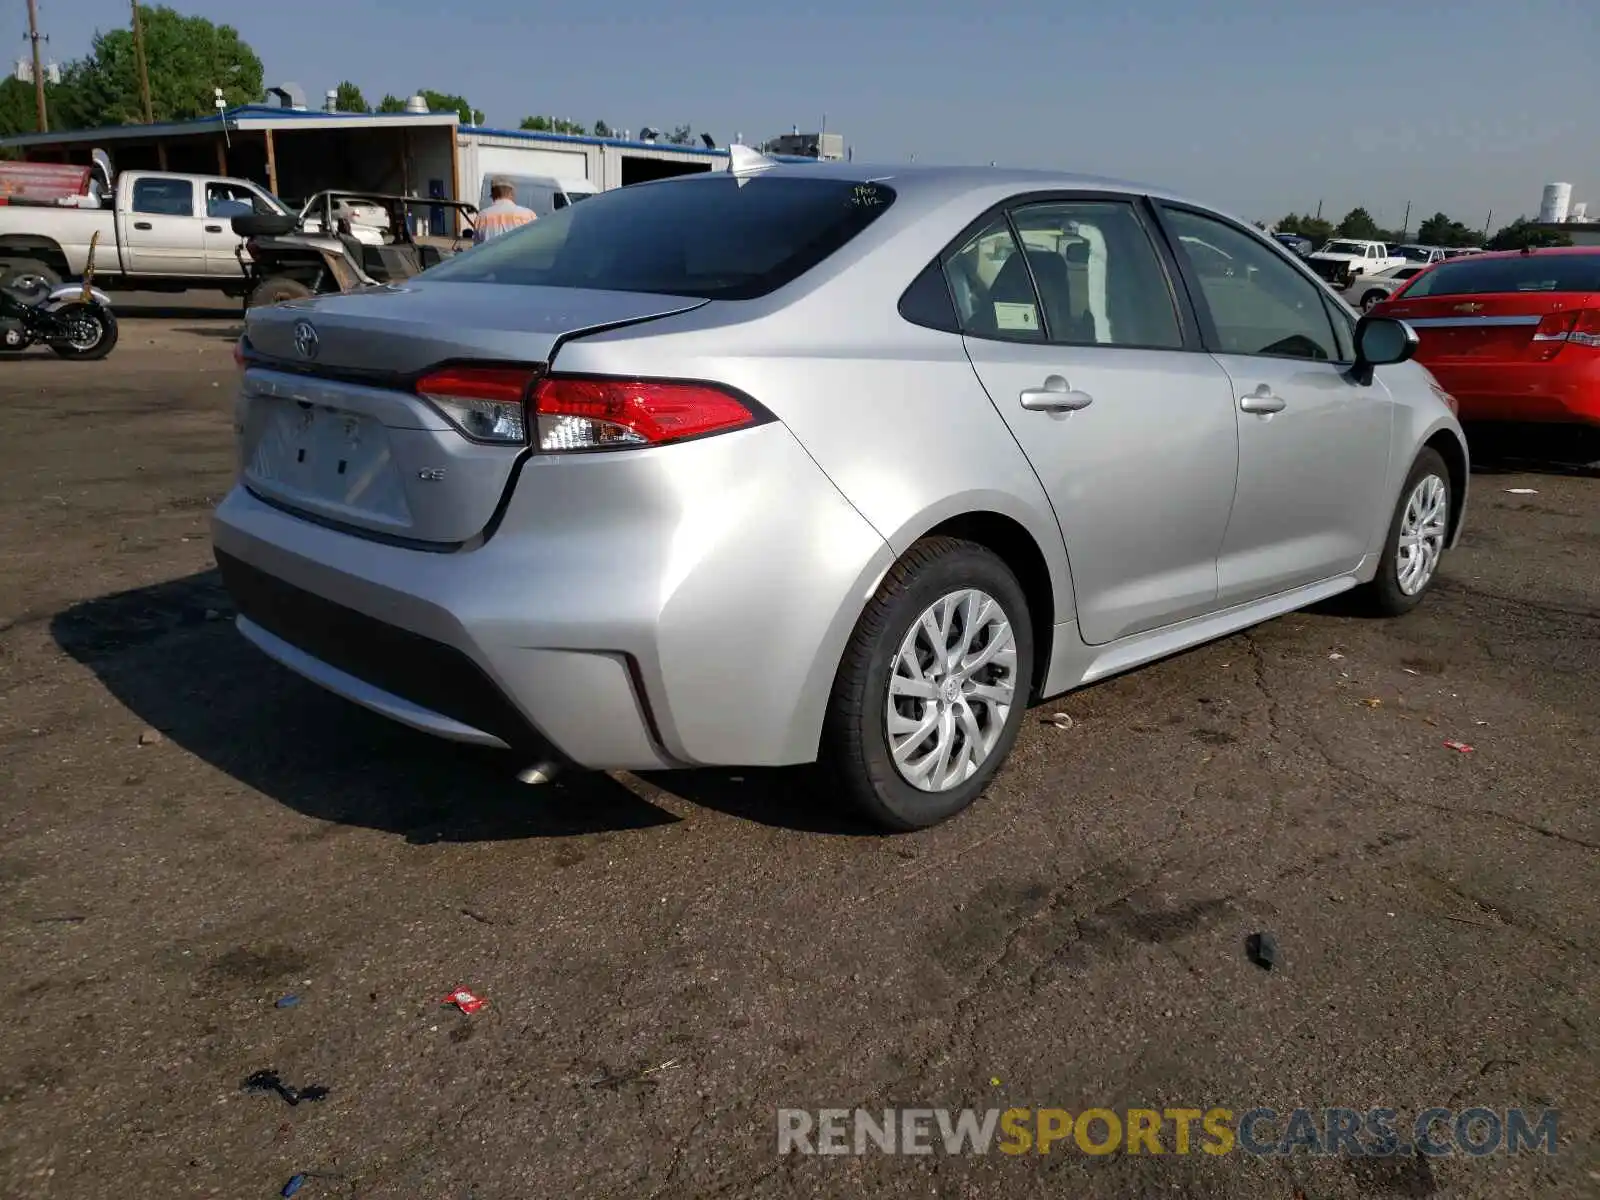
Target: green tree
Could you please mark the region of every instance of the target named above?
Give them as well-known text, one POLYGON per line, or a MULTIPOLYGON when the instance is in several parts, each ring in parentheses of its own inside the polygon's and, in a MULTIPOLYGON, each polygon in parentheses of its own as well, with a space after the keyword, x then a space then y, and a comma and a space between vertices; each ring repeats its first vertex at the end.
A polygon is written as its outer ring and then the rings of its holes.
POLYGON ((1563 232, 1540 229, 1524 217, 1520 217, 1495 233, 1486 244, 1488 250, 1519 250, 1525 248, 1568 246, 1572 244, 1570 236, 1563 232))
POLYGON ((616 136, 613 130, 605 120, 600 120, 595 122, 593 129, 593 136, 603 138, 610 138, 616 136))
MULTIPOLYGON (((215 24, 203 17, 184 15, 162 5, 141 10, 153 114, 157 122, 215 115, 214 88, 222 88, 224 102, 230 107, 259 102, 264 98, 262 61, 232 26, 215 24)), ((63 97, 52 127, 83 128, 142 122, 143 109, 131 28, 95 34, 88 57, 68 65, 63 74, 63 97)))
POLYGON ((1338 224, 1335 232, 1342 237, 1361 239, 1380 239, 1383 233, 1369 212, 1363 207, 1358 207, 1351 210, 1338 224))
POLYGON ((1421 244, 1448 247, 1477 245, 1480 240, 1479 233, 1466 227, 1463 223, 1452 219, 1442 212, 1437 212, 1432 216, 1424 220, 1418 228, 1417 239, 1421 244))
POLYGON ((454 111, 460 114, 461 121, 465 124, 479 124, 482 120, 482 112, 473 109, 463 96, 438 92, 428 89, 421 89, 419 93, 425 101, 430 112, 445 112, 454 111))
POLYGON ((369 113, 371 109, 358 86, 347 80, 340 83, 337 88, 336 105, 338 111, 352 113, 369 113))
POLYGON ((1280 232, 1297 234, 1311 241, 1314 249, 1319 248, 1333 236, 1333 227, 1329 222, 1310 216, 1291 213, 1278 221, 1276 228, 1280 232))
POLYGON ((589 131, 579 123, 560 118, 552 118, 541 116, 530 116, 523 119, 519 128, 524 130, 575 135, 585 135, 589 131))
POLYGON ((380 113, 397 113, 404 112, 406 107, 406 101, 391 94, 386 94, 379 103, 375 110, 380 113))

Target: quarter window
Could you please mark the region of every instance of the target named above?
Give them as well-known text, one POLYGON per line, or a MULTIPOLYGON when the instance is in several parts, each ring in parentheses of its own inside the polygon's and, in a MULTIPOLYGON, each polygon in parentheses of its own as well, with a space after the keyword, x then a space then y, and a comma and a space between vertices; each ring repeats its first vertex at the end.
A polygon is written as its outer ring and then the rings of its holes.
POLYGON ((1164 208, 1164 214, 1178 252, 1198 285, 1213 328, 1214 349, 1220 353, 1336 361, 1341 357, 1320 289, 1265 244, 1221 221, 1184 210, 1164 208))
POLYGON ((142 178, 134 182, 132 197, 132 207, 135 212, 156 215, 190 217, 194 215, 194 190, 192 181, 180 179, 142 178))
POLYGON ((945 260, 945 272, 963 332, 976 336, 1011 340, 1042 341, 1044 334, 1041 312, 1034 286, 1005 217, 998 217, 978 231, 966 244, 945 260))

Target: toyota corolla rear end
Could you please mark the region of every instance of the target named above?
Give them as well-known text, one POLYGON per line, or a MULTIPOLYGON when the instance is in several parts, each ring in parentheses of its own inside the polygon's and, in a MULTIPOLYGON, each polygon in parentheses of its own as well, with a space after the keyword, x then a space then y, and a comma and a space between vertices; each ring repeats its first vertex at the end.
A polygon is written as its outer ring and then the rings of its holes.
POLYGON ((770 295, 867 230, 894 198, 890 190, 833 178, 737 180, 725 175, 604 194, 453 260, 411 284, 251 311, 240 348, 239 481, 214 516, 215 554, 244 635, 274 659, 344 697, 428 733, 593 767, 635 769, 706 763, 786 764, 814 758, 819 717, 855 610, 890 563, 890 550, 763 403, 760 356, 720 359, 706 349, 728 339, 704 329, 710 310, 726 328, 772 318, 770 295))
POLYGON ((1458 401, 1463 421, 1569 423, 1600 426, 1600 250, 1586 248, 1475 255, 1438 263, 1373 311, 1404 319, 1416 329, 1420 339, 1417 357, 1458 401))

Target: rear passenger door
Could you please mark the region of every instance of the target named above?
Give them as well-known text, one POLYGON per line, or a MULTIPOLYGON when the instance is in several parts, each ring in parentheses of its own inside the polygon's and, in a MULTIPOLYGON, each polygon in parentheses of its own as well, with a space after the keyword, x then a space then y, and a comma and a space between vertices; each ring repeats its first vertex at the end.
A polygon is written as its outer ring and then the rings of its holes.
POLYGON ((162 176, 142 176, 134 179, 131 186, 127 213, 120 214, 130 270, 136 274, 152 276, 203 276, 207 273, 204 234, 196 209, 195 182, 191 179, 162 176))
POLYGON ((1071 195, 1018 204, 983 223, 944 262, 961 320, 967 352, 988 395, 1020 444, 1047 492, 1062 531, 1073 580, 1080 634, 1088 644, 1101 644, 1204 613, 1214 607, 1217 591, 1216 559, 1229 519, 1238 454, 1228 375, 1201 348, 1188 310, 1179 303, 1170 266, 1152 239, 1138 198, 1120 195, 1071 195))
POLYGON ((1205 343, 1230 378, 1238 428, 1239 463, 1237 492, 1219 562, 1219 604, 1225 606, 1257 599, 1354 571, 1390 510, 1387 482, 1394 416, 1393 400, 1380 379, 1365 387, 1351 380, 1352 328, 1348 318, 1326 299, 1323 289, 1264 241, 1216 215, 1176 205, 1160 205, 1161 218, 1199 312, 1205 343), (1192 252, 1197 244, 1214 247, 1229 257, 1235 269, 1219 271, 1212 256, 1192 252))

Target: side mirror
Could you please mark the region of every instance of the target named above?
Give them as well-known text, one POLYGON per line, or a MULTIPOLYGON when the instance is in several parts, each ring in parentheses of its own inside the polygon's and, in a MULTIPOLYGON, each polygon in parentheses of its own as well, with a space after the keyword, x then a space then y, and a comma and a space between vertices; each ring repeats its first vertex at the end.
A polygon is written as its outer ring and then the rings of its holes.
POLYGON ((1369 314, 1359 319, 1354 334, 1356 359, 1352 371, 1355 381, 1364 386, 1370 386, 1374 378, 1374 367, 1401 363, 1414 357, 1419 344, 1419 337, 1410 325, 1397 319, 1369 314))

